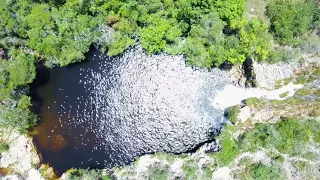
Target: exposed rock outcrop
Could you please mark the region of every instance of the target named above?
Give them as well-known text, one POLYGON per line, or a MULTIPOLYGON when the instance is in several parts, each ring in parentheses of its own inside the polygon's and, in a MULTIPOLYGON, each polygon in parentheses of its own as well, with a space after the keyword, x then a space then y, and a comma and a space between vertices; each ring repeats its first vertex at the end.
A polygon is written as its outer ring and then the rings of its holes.
POLYGON ((0 163, 0 167, 5 169, 8 168, 15 173, 20 175, 11 175, 0 177, 3 179, 15 179, 38 180, 44 180, 40 172, 40 171, 35 167, 40 164, 40 158, 37 153, 31 137, 26 136, 28 135, 23 135, 13 130, 6 128, 7 129, 1 128, 1 140, 8 143, 9 147, 8 151, 1 153, 0 163))

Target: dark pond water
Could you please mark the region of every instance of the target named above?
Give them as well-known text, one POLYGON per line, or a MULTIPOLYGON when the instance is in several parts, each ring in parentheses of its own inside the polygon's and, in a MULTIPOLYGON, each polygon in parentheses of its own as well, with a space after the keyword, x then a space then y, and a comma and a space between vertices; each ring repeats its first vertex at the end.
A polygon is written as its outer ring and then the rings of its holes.
POLYGON ((109 167, 121 164, 125 164, 133 160, 124 154, 116 161, 106 153, 105 149, 95 148, 99 140, 89 128, 93 126, 87 122, 83 122, 82 126, 77 126, 75 121, 80 120, 79 115, 85 109, 84 104, 79 103, 79 98, 87 99, 90 94, 87 93, 88 89, 78 81, 85 78, 85 74, 81 72, 83 68, 89 69, 98 69, 100 64, 93 60, 94 54, 100 54, 96 49, 87 54, 87 60, 81 63, 65 67, 56 68, 52 69, 48 69, 40 64, 37 69, 37 80, 32 84, 33 110, 40 115, 40 125, 35 130, 39 133, 34 136, 34 141, 42 157, 43 163, 48 163, 55 168, 58 175, 73 167, 77 168, 100 167, 109 167))
POLYGON ((33 110, 38 113, 41 120, 39 126, 35 129, 37 133, 34 137, 34 141, 41 155, 44 163, 48 163, 56 169, 58 175, 71 168, 110 167, 127 164, 133 161, 137 156, 158 151, 164 151, 178 153, 184 152, 194 148, 199 144, 211 139, 220 125, 223 112, 211 106, 211 101, 217 91, 221 90, 228 81, 228 75, 224 72, 219 70, 205 71, 197 71, 185 66, 183 58, 163 55, 153 56, 147 56, 139 49, 129 50, 120 57, 111 58, 92 48, 86 56, 86 61, 66 67, 48 69, 39 65, 36 80, 31 87, 33 110))

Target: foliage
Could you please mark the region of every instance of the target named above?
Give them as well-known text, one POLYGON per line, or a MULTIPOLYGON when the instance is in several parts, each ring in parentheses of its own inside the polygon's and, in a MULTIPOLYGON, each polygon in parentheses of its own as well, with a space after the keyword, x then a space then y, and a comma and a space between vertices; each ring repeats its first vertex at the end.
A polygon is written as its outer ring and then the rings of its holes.
POLYGON ((1 153, 5 152, 9 150, 9 145, 5 142, 0 142, 0 153, 1 153))
POLYGON ((280 98, 284 98, 288 96, 289 92, 287 92, 289 91, 285 92, 279 95, 280 98))
POLYGON ((240 63, 244 61, 247 54, 243 49, 239 36, 238 30, 232 27, 237 21, 241 19, 245 8, 245 0, 229 0, 227 1, 217 0, 193 1, 189 0, 167 1, 154 0, 152 1, 138 1, 130 0, 125 2, 118 0, 107 2, 94 4, 90 9, 95 9, 97 13, 107 14, 107 23, 116 30, 113 43, 109 46, 108 55, 116 55, 124 51, 124 49, 132 45, 138 40, 146 51, 150 54, 152 53, 165 52, 172 54, 185 54, 190 65, 200 67, 207 67, 218 66, 225 61, 229 61, 233 63, 240 63), (234 31, 236 33, 229 33, 234 31), (228 29, 228 31, 223 30, 228 29))
MULTIPOLYGON (((79 1, 68 1, 61 6, 53 7, 55 6, 44 3, 36 3, 30 0, 18 0, 16 2, 1 0, 2 7, 0 10, 0 16, 5 17, 0 22, 1 32, 2 36, 8 38, 16 38, 23 39, 26 43, 22 44, 33 50, 46 59, 49 63, 64 66, 77 61, 84 59, 84 53, 88 51, 90 45, 97 41, 100 34, 97 30, 98 27, 102 22, 99 16, 94 17, 87 14, 87 10, 83 12, 84 3, 79 1)), ((14 43, 11 45, 15 46, 18 45, 14 43)))
POLYGON ((240 112, 240 107, 238 106, 233 106, 228 108, 227 113, 229 115, 227 115, 230 122, 232 122, 234 124, 236 122, 237 122, 238 115, 240 112))
POLYGON ((102 175, 102 180, 112 180, 112 177, 111 177, 107 175, 103 176, 102 175))
POLYGON ((219 138, 221 141, 221 147, 222 147, 221 151, 217 152, 216 155, 217 159, 217 163, 222 166, 229 164, 234 158, 238 156, 239 152, 240 154, 239 148, 237 143, 233 138, 234 127, 230 125, 225 126, 225 130, 221 131, 221 135, 220 133, 219 138))
POLYGON ((35 63, 35 57, 32 55, 26 54, 22 49, 18 49, 18 50, 13 49, 9 52, 12 58, 7 62, 7 70, 9 74, 9 81, 8 88, 10 89, 14 89, 19 86, 22 85, 30 84, 35 78, 36 74, 35 63))
POLYGON ((1 72, 0 81, 0 103, 1 101, 0 112, 1 115, 0 120, 0 124, 1 126, 14 128, 22 132, 26 131, 36 125, 37 119, 35 115, 30 111, 29 107, 31 106, 30 101, 30 97, 26 96, 27 90, 26 86, 32 82, 35 77, 35 56, 25 53, 23 49, 12 49, 9 54, 10 54, 10 59, 6 61, 0 61, 0 74, 1 72))
POLYGON ((270 48, 270 42, 272 38, 268 31, 268 25, 256 19, 253 19, 253 20, 245 25, 240 31, 240 39, 243 47, 248 55, 253 56, 255 56, 257 60, 266 60, 269 54, 270 48))
POLYGON ((299 59, 300 61, 301 53, 299 49, 287 49, 284 47, 276 47, 276 48, 270 51, 268 56, 267 61, 268 62, 272 64, 280 62, 290 62, 295 61, 296 63, 299 59))
POLYGON ((317 5, 317 1, 311 0, 302 1, 292 0, 274 0, 268 5, 267 12, 271 22, 271 29, 275 36, 277 41, 281 44, 297 45, 301 43, 298 38, 302 35, 306 33, 311 29, 315 28, 318 21, 318 16, 317 12, 319 11, 317 5))
POLYGON ((166 168, 162 167, 153 167, 149 169, 149 175, 148 179, 151 180, 167 180, 168 178, 168 170, 166 168))
MULTIPOLYGON (((260 149, 272 149, 274 148, 281 153, 290 155, 291 156, 301 155, 304 149, 305 145, 311 141, 311 139, 318 143, 320 142, 320 131, 319 129, 320 121, 315 119, 303 120, 289 119, 285 119, 287 120, 282 120, 274 124, 258 124, 251 130, 246 132, 241 136, 237 139, 233 139, 233 134, 235 130, 235 126, 227 125, 221 133, 218 138, 220 139, 222 149, 218 152, 214 154, 215 157, 219 166, 223 166, 227 165, 231 162, 241 153, 250 151, 255 152, 260 149)), ((265 171, 267 171, 268 167, 257 167, 258 169, 254 170, 250 176, 263 176, 265 171)))
POLYGON ((101 170, 95 169, 72 169, 68 171, 68 175, 67 179, 70 180, 90 180, 97 179, 101 178, 101 170))
POLYGON ((30 101, 30 97, 24 96, 26 95, 22 95, 17 97, 17 99, 7 99, 0 108, 0 115, 1 113, 0 121, 0 125, 6 127, 11 127, 18 130, 24 133, 27 129, 28 130, 36 125, 37 121, 36 115, 35 115, 30 111, 29 107, 31 106, 30 101))
POLYGON ((313 133, 319 133, 315 131, 310 131, 309 128, 310 122, 317 124, 319 124, 319 122, 315 120, 304 121, 292 120, 284 120, 272 125, 264 124, 258 124, 252 131, 248 132, 240 139, 238 143, 243 151, 256 151, 259 147, 268 148, 276 148, 279 152, 284 153, 291 155, 297 155, 303 148, 305 143, 308 143, 313 133))
POLYGON ((188 160, 183 166, 182 168, 185 175, 185 179, 190 180, 197 179, 197 173, 196 173, 198 170, 198 165, 192 162, 188 162, 188 160))
POLYGON ((276 82, 275 88, 277 88, 277 89, 282 87, 283 86, 287 85, 294 80, 292 79, 294 78, 289 77, 291 78, 287 78, 279 80, 276 82))
POLYGON ((283 175, 281 174, 280 167, 278 166, 267 166, 260 163, 256 164, 254 164, 246 168, 246 170, 245 174, 242 175, 242 179, 255 179, 272 180, 276 179, 279 180, 284 179, 283 175))
POLYGON ((245 100, 245 104, 248 106, 250 106, 254 107, 263 103, 264 102, 263 99, 258 99, 260 98, 252 97, 254 98, 249 98, 245 100))

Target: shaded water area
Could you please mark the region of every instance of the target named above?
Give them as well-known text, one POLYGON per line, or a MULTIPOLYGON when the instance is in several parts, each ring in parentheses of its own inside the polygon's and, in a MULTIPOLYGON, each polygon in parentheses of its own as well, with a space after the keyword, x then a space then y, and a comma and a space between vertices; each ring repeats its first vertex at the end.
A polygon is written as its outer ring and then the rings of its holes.
POLYGON ((140 47, 127 50, 122 56, 111 58, 94 49, 90 50, 85 61, 71 66, 48 69, 39 66, 36 80, 32 86, 32 99, 34 111, 38 113, 41 121, 36 130, 39 133, 34 136, 34 141, 42 157, 44 163, 48 163, 56 169, 59 175, 70 168, 109 167, 128 164, 141 155, 158 151, 181 153, 191 150, 199 144, 211 139, 219 127, 223 116, 223 110, 212 107, 212 100, 217 92, 223 89, 230 81, 229 75, 225 72, 218 69, 214 69, 210 71, 201 70, 195 70, 190 67, 186 67, 182 56, 157 55, 151 56, 145 55, 140 47))

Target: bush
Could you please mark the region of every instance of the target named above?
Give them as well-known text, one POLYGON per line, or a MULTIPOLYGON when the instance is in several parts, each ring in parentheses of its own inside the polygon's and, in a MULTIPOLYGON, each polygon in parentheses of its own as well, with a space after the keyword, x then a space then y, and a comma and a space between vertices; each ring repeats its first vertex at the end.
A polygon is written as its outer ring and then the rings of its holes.
POLYGON ((278 166, 267 166, 260 163, 259 164, 255 164, 246 168, 248 169, 247 172, 248 174, 244 176, 248 176, 245 178, 242 179, 256 179, 271 180, 275 180, 275 179, 279 180, 284 179, 283 175, 281 174, 280 167, 278 166))
POLYGON ((0 142, 0 153, 1 153, 5 152, 9 150, 9 145, 8 144, 4 142, 0 142))
POLYGON ((280 98, 284 98, 288 96, 289 92, 287 92, 289 91, 285 92, 279 95, 280 98))
POLYGON ((198 170, 198 165, 192 162, 188 161, 183 165, 183 167, 182 168, 185 175, 185 179, 188 180, 190 180, 197 179, 197 175, 196 173, 198 170))
MULTIPOLYGON (((309 124, 312 122, 306 121, 299 121, 294 119, 292 120, 283 120, 275 124, 269 125, 271 124, 258 124, 251 132, 246 132, 242 138, 238 141, 241 151, 256 151, 259 147, 268 148, 276 148, 279 152, 284 153, 291 155, 297 155, 303 149, 304 145, 310 141, 312 134, 316 135, 317 131, 310 131, 309 124)), ((320 125, 318 121, 313 120, 312 124, 313 123, 320 125)))
POLYGON ((149 169, 149 173, 148 180, 167 180, 168 178, 168 170, 166 168, 162 167, 152 167, 149 169))
POLYGON ((311 29, 315 27, 315 18, 317 10, 317 1, 307 0, 306 2, 293 0, 274 0, 268 5, 267 12, 268 16, 271 22, 271 29, 274 34, 277 41, 282 45, 286 44, 291 45, 298 45, 302 42, 299 39, 300 36, 306 33, 311 29))
POLYGON ((257 107, 255 106, 262 105, 263 102, 265 102, 261 99, 255 97, 253 98, 249 98, 245 100, 245 104, 248 106, 257 107))
POLYGON ((217 163, 222 166, 227 165, 232 161, 233 161, 235 157, 237 157, 240 152, 239 145, 238 147, 237 140, 236 142, 233 138, 234 127, 229 125, 227 125, 225 130, 221 131, 221 133, 219 136, 219 138, 221 142, 221 147, 222 147, 220 151, 216 153, 217 163))
POLYGON ((67 172, 69 172, 67 180, 95 180, 101 178, 101 170, 95 169, 90 170, 88 169, 72 169, 67 172))
POLYGON ((233 107, 229 107, 227 111, 227 116, 230 122, 234 123, 233 124, 237 122, 238 115, 240 112, 240 107, 238 106, 231 106, 233 107))

